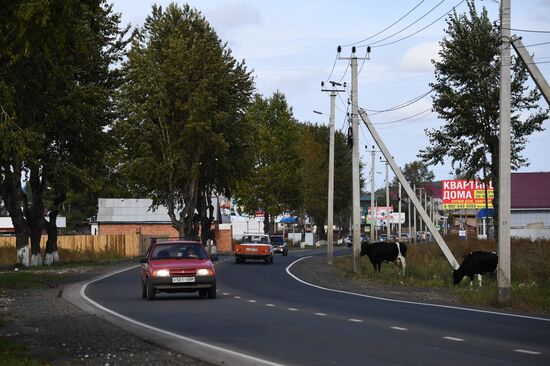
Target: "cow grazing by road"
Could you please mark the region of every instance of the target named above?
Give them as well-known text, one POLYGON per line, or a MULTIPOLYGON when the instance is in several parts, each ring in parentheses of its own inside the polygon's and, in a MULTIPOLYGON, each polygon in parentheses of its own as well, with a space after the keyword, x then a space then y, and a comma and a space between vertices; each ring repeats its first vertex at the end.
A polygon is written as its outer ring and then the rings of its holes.
POLYGON ((403 276, 405 273, 406 262, 405 258, 407 249, 406 243, 377 242, 370 244, 364 241, 361 245, 361 250, 360 255, 362 256, 367 255, 374 267, 375 271, 380 272, 382 262, 394 262, 401 270, 403 276))
POLYGON ((470 277, 470 284, 471 286, 475 275, 477 274, 480 288, 481 286, 481 275, 485 273, 491 273, 495 271, 498 261, 498 257, 496 253, 483 251, 474 251, 476 252, 471 252, 465 256, 461 266, 457 269, 453 271, 453 281, 455 285, 461 282, 464 276, 470 277))

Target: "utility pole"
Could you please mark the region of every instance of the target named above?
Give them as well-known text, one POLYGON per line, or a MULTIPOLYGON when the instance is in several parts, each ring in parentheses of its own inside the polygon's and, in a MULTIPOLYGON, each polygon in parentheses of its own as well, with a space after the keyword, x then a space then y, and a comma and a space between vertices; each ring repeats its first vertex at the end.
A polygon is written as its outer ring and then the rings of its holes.
MULTIPOLYGON (((417 234, 416 236, 417 230, 417 225, 416 227, 417 220, 416 215, 417 211, 416 208, 413 207, 414 218, 413 227, 413 233, 414 243, 417 243, 417 234)), ((413 192, 415 196, 416 194, 416 187, 417 186, 413 185, 413 192)), ((411 198, 409 195, 409 202, 411 198)))
POLYGON ((411 212, 411 202, 409 197, 407 197, 408 205, 408 214, 407 218, 408 226, 408 232, 410 237, 409 239, 412 243, 412 232, 411 227, 412 229, 411 212))
POLYGON ((402 186, 400 182, 398 184, 398 216, 398 241, 401 241, 401 199, 401 190, 402 186))
MULTIPOLYGON (((334 208, 333 210, 334 200, 334 143, 335 105, 337 92, 342 92, 346 89, 336 89, 336 86, 341 86, 341 84, 333 81, 329 81, 332 85, 332 89, 324 89, 324 82, 321 82, 322 90, 324 92, 330 92, 330 98, 331 102, 330 106, 329 127, 329 134, 330 138, 329 147, 329 166, 328 189, 328 202, 327 231, 327 263, 332 266, 333 262, 333 229, 334 225, 333 220, 334 208)), ((321 112, 313 111, 318 114, 321 112)))
POLYGON ((388 163, 389 162, 385 161, 385 170, 386 200, 386 217, 387 237, 387 242, 390 242, 391 230, 389 217, 390 219, 389 210, 390 206, 389 189, 389 168, 388 163))
POLYGON ((375 210, 375 154, 376 152, 373 145, 371 153, 371 211, 370 234, 370 243, 373 243, 375 240, 375 234, 376 220, 377 216, 375 210))
MULTIPOLYGON (((422 200, 422 194, 423 188, 420 187, 418 188, 419 192, 419 201, 421 206, 423 207, 422 200)), ((423 221, 421 216, 419 214, 419 231, 421 231, 422 233, 423 228, 423 221)), ((424 241, 423 240, 422 234, 421 234, 419 238, 420 242, 424 241)))
MULTIPOLYGON (((352 168, 353 216, 353 261, 354 273, 361 273, 361 259, 360 255, 361 247, 360 233, 361 228, 360 205, 360 186, 359 143, 358 114, 358 84, 357 80, 358 76, 357 68, 358 64, 358 59, 355 54, 356 48, 352 46, 352 53, 350 58, 338 58, 341 59, 350 60, 351 72, 351 104, 352 130, 353 138, 352 161, 352 168)), ((338 45, 338 53, 341 53, 341 47, 338 45)), ((367 56, 370 52, 370 46, 367 49, 367 56)), ((368 59, 368 56, 360 59, 368 59)))
POLYGON ((510 35, 511 21, 511 0, 501 0, 500 4, 501 26, 501 59, 500 82, 500 107, 499 150, 499 180, 498 215, 499 219, 498 232, 498 255, 499 257, 497 275, 498 294, 499 302, 502 303, 509 301, 511 296, 510 239, 511 200, 510 195, 511 187, 511 170, 510 166, 511 156, 511 51, 510 35))
MULTIPOLYGON (((427 210, 429 210, 428 205, 427 193, 427 189, 425 189, 424 192, 424 208, 427 210)), ((427 222, 425 222, 424 225, 424 232, 427 234, 428 229, 427 228, 427 222)), ((427 235, 426 237, 427 240, 427 235)))

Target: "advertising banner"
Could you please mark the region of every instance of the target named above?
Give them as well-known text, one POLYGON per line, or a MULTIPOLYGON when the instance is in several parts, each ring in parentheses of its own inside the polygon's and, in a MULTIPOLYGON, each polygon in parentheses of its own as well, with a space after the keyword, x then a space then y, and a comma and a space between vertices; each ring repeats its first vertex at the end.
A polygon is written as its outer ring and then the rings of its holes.
MULTIPOLYGON (((442 180, 442 203, 443 209, 466 209, 485 208, 485 184, 480 181, 454 180, 442 180)), ((493 189, 492 182, 489 182, 487 187, 488 207, 492 209, 493 189)))

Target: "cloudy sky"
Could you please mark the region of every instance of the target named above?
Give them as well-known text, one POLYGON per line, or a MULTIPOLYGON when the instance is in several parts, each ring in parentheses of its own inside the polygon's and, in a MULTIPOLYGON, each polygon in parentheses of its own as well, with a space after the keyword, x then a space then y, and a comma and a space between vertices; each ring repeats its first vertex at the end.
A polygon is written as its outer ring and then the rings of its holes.
MULTIPOLYGON (((396 0, 390 1, 368 0, 346 0, 338 1, 316 0, 193 0, 187 2, 202 12, 223 41, 227 41, 236 59, 244 59, 249 68, 254 70, 256 88, 266 97, 278 90, 285 94, 297 120, 328 124, 329 94, 321 92, 320 82, 327 79, 351 83, 347 60, 335 60, 337 45, 348 45, 369 38, 368 42, 357 45, 372 44, 370 59, 360 63, 358 98, 361 108, 373 110, 384 110, 411 100, 429 91, 429 83, 434 80, 431 59, 437 58, 438 44, 443 37, 446 24, 444 15, 455 6, 459 14, 467 10, 466 2, 458 0, 396 0), (314 114, 312 110, 323 111, 326 115, 314 114)), ((400 167, 416 159, 417 152, 429 143, 423 130, 439 127, 443 122, 430 112, 432 98, 428 95, 407 107, 371 116, 371 120, 400 167)), ((512 0, 512 29, 550 31, 550 0, 512 0)), ((531 135, 525 153, 532 165, 519 171, 550 171, 550 159, 546 158, 550 150, 550 120, 545 125, 546 131, 531 135)), ((142 25, 154 1, 140 0, 115 0, 115 11, 123 13, 123 22, 138 26, 142 25)), ((528 47, 544 76, 550 81, 550 43, 528 47)), ((347 94, 342 92, 337 100, 336 128, 347 130, 345 114, 347 107, 347 94)), ((550 32, 518 32, 526 45, 550 42, 550 32)), ((492 19, 497 20, 499 4, 496 0, 477 0, 475 6, 487 8, 492 19)), ((370 164, 366 157, 364 145, 373 146, 373 140, 366 128, 362 126, 360 135, 362 158, 370 164)), ((451 165, 431 167, 438 179, 450 179, 451 165)), ((340 57, 349 57, 352 49, 344 46, 340 57)), ((357 47, 357 56, 364 56, 366 47, 357 47)), ((376 177, 377 186, 382 186, 383 174, 376 177)), ((172 1, 157 0, 157 4, 165 6, 172 1)), ((377 166, 376 170, 383 173, 383 166, 377 166)), ((547 108, 546 102, 541 101, 541 106, 547 108)))

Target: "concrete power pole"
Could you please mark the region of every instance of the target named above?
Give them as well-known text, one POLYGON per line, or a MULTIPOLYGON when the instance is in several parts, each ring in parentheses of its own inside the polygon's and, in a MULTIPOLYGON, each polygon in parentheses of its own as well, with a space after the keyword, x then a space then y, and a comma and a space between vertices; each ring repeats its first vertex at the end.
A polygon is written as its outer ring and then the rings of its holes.
MULTIPOLYGON (((361 237, 360 197, 360 185, 359 142, 358 109, 358 72, 357 68, 358 64, 358 59, 355 53, 357 48, 353 47, 351 57, 347 58, 338 58, 343 59, 349 59, 351 68, 351 106, 352 128, 353 139, 352 160, 352 186, 353 198, 352 202, 353 212, 353 265, 355 273, 361 273, 361 259, 360 255, 361 237)), ((367 54, 370 52, 370 47, 368 47, 367 54)), ((340 45, 337 52, 341 51, 340 45)), ((367 57, 361 59, 368 59, 367 57)))
POLYGON ((334 206, 334 154, 335 105, 337 92, 343 92, 343 89, 338 90, 334 87, 342 85, 333 81, 329 82, 333 85, 331 90, 324 89, 324 82, 321 83, 322 91, 329 91, 331 104, 330 105, 329 130, 330 141, 329 144, 329 166, 328 189, 328 202, 327 231, 327 263, 332 266, 333 262, 333 230, 334 224, 333 220, 334 206))
MULTIPOLYGON (((416 208, 413 207, 414 220, 413 223, 413 234, 411 239, 413 239, 415 244, 417 241, 417 234, 416 236, 417 230, 417 223, 416 212, 417 214, 416 208)), ((413 192, 416 196, 416 187, 417 186, 413 185, 413 192)), ((410 195, 409 197, 409 201, 411 199, 410 195)))
POLYGON ((399 214, 398 221, 398 241, 401 241, 401 200, 401 190, 402 186, 400 182, 399 181, 398 190, 398 200, 399 198, 398 205, 398 216, 399 214))
POLYGON ((377 216, 375 210, 375 150, 373 145, 373 149, 371 152, 371 208, 371 212, 370 235, 370 243, 373 243, 375 240, 375 232, 376 222, 377 216))
POLYGON ((386 219, 387 233, 387 237, 386 241, 390 243, 391 232, 390 223, 389 206, 390 208, 389 187, 389 168, 387 160, 385 163, 385 170, 386 200, 386 219))
POLYGON ((511 15, 511 0, 501 0, 501 28, 501 51, 500 90, 500 127, 499 131, 500 135, 499 148, 499 180, 498 215, 499 219, 498 232, 498 253, 499 259, 497 272, 498 298, 501 303, 509 301, 511 294, 510 238, 511 200, 510 195, 511 187, 511 169, 510 165, 511 159, 511 66, 511 45, 510 41, 511 15))

